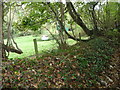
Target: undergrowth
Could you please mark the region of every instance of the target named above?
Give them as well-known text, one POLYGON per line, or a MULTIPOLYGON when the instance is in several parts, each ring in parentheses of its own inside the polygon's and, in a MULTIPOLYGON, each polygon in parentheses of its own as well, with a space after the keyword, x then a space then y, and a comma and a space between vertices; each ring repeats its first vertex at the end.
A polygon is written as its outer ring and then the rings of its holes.
POLYGON ((106 86, 101 83, 101 79, 100 77, 103 72, 108 68, 109 60, 111 59, 112 55, 114 52, 114 48, 109 45, 107 41, 102 38, 98 38, 96 39, 90 41, 90 42, 82 44, 81 43, 74 46, 72 46, 68 49, 64 50, 55 50, 44 52, 46 53, 42 56, 38 58, 26 59, 8 60, 10 61, 6 63, 8 63, 11 65, 4 64, 3 71, 3 87, 12 87, 17 88, 21 87, 26 88, 30 87, 31 88, 75 88, 79 88, 84 87, 82 88, 91 87, 104 87, 106 86))

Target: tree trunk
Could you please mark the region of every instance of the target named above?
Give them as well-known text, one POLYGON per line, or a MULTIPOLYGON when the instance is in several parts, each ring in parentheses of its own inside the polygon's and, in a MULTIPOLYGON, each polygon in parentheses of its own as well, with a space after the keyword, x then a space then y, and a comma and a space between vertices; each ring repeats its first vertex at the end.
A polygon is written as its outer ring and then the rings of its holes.
MULTIPOLYGON (((96 3, 92 4, 92 10, 89 10, 91 14, 93 23, 94 25, 93 34, 97 36, 101 34, 100 33, 98 27, 96 19, 97 20, 96 18, 95 7, 98 3, 99 2, 94 2, 96 3)), ((90 5, 91 5, 91 4, 90 3, 90 5)))
POLYGON ((2 46, 4 42, 3 37, 4 37, 3 34, 4 36, 3 31, 3 27, 2 29, 3 25, 3 4, 1 0, 0 5, 0 59, 6 59, 7 58, 6 55, 5 49, 2 48, 2 46))
POLYGON ((50 3, 47 3, 47 4, 54 14, 56 19, 58 22, 62 30, 64 30, 65 34, 69 37, 67 38, 70 38, 76 41, 88 41, 94 38, 90 38, 89 40, 81 40, 80 38, 76 38, 72 36, 65 30, 65 25, 64 27, 63 21, 62 23, 60 19, 59 19, 57 14, 54 10, 50 5, 50 3))
POLYGON ((94 35, 98 35, 99 34, 97 24, 95 14, 94 10, 90 13, 92 13, 92 17, 94 25, 93 35, 94 33, 94 35))
MULTIPOLYGON (((2 2, 0 1, 0 59, 2 58, 2 41, 4 41, 2 40, 2 2)), ((1 61, 1 60, 0 60, 1 61)))
MULTIPOLYGON (((63 28, 62 29, 60 25, 60 30, 57 31, 59 31, 60 43, 61 44, 60 47, 62 49, 66 48, 67 43, 66 42, 65 36, 63 28)), ((62 2, 60 4, 60 11, 61 15, 60 20, 64 26, 64 8, 62 2)))
POLYGON ((70 15, 77 24, 84 30, 87 35, 91 36, 92 35, 92 31, 89 30, 83 22, 82 20, 76 11, 72 3, 71 2, 67 2, 67 8, 69 12, 70 15))

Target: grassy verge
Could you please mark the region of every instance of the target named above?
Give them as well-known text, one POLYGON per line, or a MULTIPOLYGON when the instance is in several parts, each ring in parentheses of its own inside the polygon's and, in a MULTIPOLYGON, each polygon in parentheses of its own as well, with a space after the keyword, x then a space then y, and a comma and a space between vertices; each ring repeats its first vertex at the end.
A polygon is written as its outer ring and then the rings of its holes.
MULTIPOLYGON (((57 49, 57 45, 55 41, 56 40, 44 41, 40 41, 40 37, 26 36, 22 36, 24 37, 19 37, 15 38, 16 43, 17 43, 19 48, 23 51, 23 54, 19 54, 21 55, 14 53, 10 53, 9 59, 10 58, 22 58, 30 56, 35 54, 34 49, 33 39, 35 38, 39 41, 37 41, 39 53, 41 54, 45 51, 55 49, 57 49)), ((67 41, 69 45, 71 45, 75 43, 75 41, 68 39, 67 41)), ((6 40, 5 41, 6 43, 6 40)))

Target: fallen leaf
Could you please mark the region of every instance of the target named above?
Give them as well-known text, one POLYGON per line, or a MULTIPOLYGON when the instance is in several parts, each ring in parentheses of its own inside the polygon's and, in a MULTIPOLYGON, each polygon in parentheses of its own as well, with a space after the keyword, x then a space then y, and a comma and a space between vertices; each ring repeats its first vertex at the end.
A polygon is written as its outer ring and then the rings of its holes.
POLYGON ((59 74, 57 74, 57 78, 61 78, 61 75, 59 74))

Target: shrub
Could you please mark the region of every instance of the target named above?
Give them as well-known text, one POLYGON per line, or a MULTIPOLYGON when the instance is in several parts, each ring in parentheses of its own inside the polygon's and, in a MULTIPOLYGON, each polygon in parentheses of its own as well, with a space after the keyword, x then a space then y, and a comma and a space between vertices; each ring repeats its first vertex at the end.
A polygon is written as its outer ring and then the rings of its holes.
POLYGON ((114 30, 110 30, 105 33, 106 37, 110 39, 113 39, 118 38, 119 40, 120 36, 120 31, 119 33, 117 29, 112 29, 114 30))

